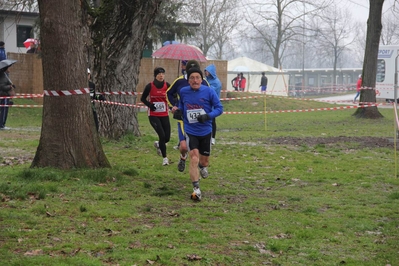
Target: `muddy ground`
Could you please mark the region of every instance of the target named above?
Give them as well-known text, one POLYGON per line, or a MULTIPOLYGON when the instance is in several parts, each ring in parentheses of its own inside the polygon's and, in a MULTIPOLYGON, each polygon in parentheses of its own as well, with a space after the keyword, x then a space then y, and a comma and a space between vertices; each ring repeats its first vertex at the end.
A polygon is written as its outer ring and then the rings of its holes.
MULTIPOLYGON (((249 145, 275 145, 302 146, 313 147, 317 145, 324 145, 327 147, 339 147, 343 149, 384 148, 394 148, 394 144, 393 139, 376 137, 348 137, 341 136, 337 137, 308 137, 304 138, 292 137, 264 138, 250 142, 236 143, 220 140, 217 144, 224 145, 222 144, 249 145)), ((21 139, 27 140, 30 139, 40 139, 40 129, 12 129, 14 130, 0 131, 0 166, 15 164, 21 164, 30 163, 33 159, 36 149, 29 150, 16 148, 12 143, 21 139), (10 145, 1 142, 8 141, 12 140, 10 145)))
POLYGON ((310 137, 306 138, 286 137, 273 138, 265 140, 266 143, 275 144, 279 144, 299 146, 304 145, 311 147, 322 144, 329 146, 338 145, 340 146, 351 143, 351 149, 354 146, 358 146, 358 148, 362 148, 366 147, 371 148, 393 148, 394 144, 392 139, 376 137, 348 137, 341 136, 337 137, 310 137))

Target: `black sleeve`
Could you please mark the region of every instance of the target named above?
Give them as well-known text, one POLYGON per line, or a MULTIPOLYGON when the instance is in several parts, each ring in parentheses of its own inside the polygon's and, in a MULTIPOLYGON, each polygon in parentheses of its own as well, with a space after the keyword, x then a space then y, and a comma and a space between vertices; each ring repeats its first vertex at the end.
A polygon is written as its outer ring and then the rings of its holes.
POLYGON ((149 85, 148 83, 144 89, 143 93, 141 97, 141 101, 148 107, 150 107, 151 104, 147 99, 150 93, 151 88, 151 84, 149 82, 149 85))
POLYGON ((92 100, 95 99, 96 99, 96 97, 95 84, 91 81, 89 81, 88 84, 90 91, 90 96, 92 100))

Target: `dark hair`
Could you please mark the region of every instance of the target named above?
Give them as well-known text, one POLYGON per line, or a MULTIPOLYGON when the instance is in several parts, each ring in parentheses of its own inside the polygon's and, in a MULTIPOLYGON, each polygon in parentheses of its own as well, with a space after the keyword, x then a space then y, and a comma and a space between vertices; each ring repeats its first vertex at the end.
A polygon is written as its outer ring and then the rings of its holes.
POLYGON ((0 47, 4 46, 6 44, 2 41, 0 41, 0 47))
POLYGON ((194 67, 191 67, 187 72, 187 79, 189 79, 190 75, 193 73, 199 73, 202 79, 203 79, 203 75, 202 71, 198 68, 194 67))
POLYGON ((200 69, 200 65, 198 61, 194 60, 189 60, 186 65, 186 71, 188 72, 190 68, 196 68, 200 69))
POLYGON ((165 73, 165 69, 161 67, 156 67, 154 70, 154 77, 155 77, 160 73, 165 73))

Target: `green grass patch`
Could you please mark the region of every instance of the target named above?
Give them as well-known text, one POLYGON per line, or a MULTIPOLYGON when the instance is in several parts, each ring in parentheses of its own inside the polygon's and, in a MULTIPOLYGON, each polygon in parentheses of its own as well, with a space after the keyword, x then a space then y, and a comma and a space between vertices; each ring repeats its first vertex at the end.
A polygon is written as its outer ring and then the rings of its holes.
MULTIPOLYGON (((86 169, 62 171, 57 169, 29 169, 40 138, 41 108, 11 108, 7 125, 15 129, 11 132, 0 131, 0 195, 2 200, 0 211, 0 259, 10 265, 340 265, 399 265, 399 210, 399 180, 397 176, 397 157, 392 141, 394 133, 394 114, 392 109, 379 109, 385 118, 378 120, 357 119, 352 116, 354 110, 289 113, 223 115, 217 119, 218 131, 210 162, 210 178, 200 181, 204 199, 198 204, 188 199, 192 190, 187 168, 184 173, 177 172, 178 152, 172 148, 177 142, 176 122, 172 119, 172 139, 168 145, 168 154, 171 164, 165 167, 153 146, 153 141, 157 139, 145 113, 138 114, 142 138, 128 135, 118 141, 102 140, 104 150, 111 164, 111 169, 86 169)), ((275 98, 266 98, 266 107, 268 111, 330 107, 325 103, 275 98)), ((263 111, 265 102, 263 98, 224 101, 225 111, 263 111)), ((251 96, 247 94, 231 93, 230 97, 251 96)), ((31 100, 17 100, 27 104, 31 100)))

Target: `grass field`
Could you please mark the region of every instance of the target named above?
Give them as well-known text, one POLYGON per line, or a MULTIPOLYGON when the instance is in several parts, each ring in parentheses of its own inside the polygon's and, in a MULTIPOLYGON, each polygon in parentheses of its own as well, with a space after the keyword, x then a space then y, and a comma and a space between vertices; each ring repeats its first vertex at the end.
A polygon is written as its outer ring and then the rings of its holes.
MULTIPOLYGON (((153 146, 156 136, 144 112, 139 114, 141 137, 129 135, 118 141, 102 139, 102 145, 113 169, 82 170, 30 169, 30 163, 35 153, 40 138, 41 108, 11 108, 7 125, 14 129, 10 131, 0 131, 0 260, 3 265, 369 265, 399 265, 399 184, 395 146, 392 140, 395 134, 393 109, 379 109, 385 118, 378 120, 355 119, 352 115, 356 109, 297 113, 246 114, 225 114, 217 119, 218 131, 210 162, 210 178, 200 181, 204 199, 199 204, 188 199, 192 189, 187 170, 183 173, 177 172, 178 152, 172 148, 177 142, 177 131, 172 118, 172 139, 168 145, 169 166, 162 166, 162 158, 157 155, 153 146)), ((332 107, 325 103, 277 98, 252 98, 223 102, 226 112, 257 112, 265 110, 272 111, 332 107)), ((28 104, 30 100, 15 100, 28 104)), ((228 97, 242 96, 234 93, 228 97)))

